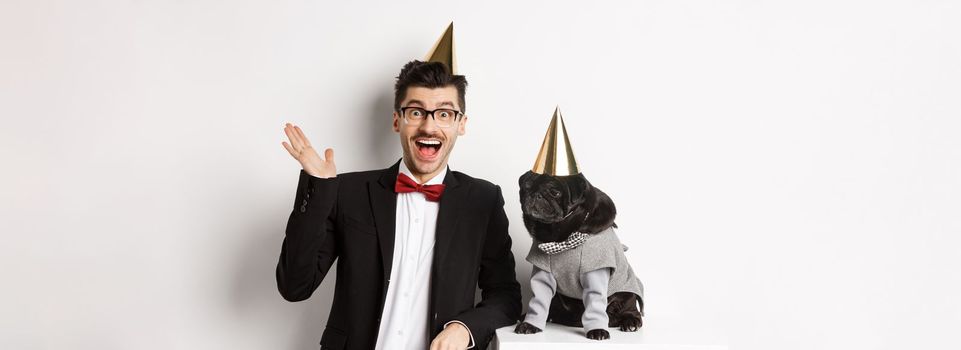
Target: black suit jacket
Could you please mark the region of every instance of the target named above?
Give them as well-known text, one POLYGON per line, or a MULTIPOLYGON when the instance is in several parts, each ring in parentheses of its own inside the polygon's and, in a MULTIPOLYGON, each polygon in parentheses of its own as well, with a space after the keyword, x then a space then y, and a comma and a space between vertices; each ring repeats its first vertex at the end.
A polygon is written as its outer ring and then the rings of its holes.
MULTIPOLYGON (((394 189, 400 161, 388 169, 340 174, 330 179, 316 178, 301 170, 294 209, 289 218, 276 273, 277 284, 281 295, 289 302, 308 299, 338 259, 335 289, 331 311, 320 342, 322 349, 374 349, 389 280, 395 236, 396 196, 394 189)), ((515 265, 500 186, 448 169, 444 181, 446 188, 439 205, 431 280, 428 321, 429 339, 433 339, 448 321, 459 320, 468 326, 475 340, 475 349, 485 350, 496 328, 516 323, 521 313, 520 287, 515 277, 515 265), (477 286, 482 290, 482 301, 474 305, 477 286)))

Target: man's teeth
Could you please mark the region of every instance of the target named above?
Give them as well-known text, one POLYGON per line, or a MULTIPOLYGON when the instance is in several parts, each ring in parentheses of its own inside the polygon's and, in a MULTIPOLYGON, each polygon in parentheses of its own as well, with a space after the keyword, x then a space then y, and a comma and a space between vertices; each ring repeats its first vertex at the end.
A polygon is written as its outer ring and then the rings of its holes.
POLYGON ((438 140, 417 140, 416 142, 420 144, 429 145, 433 146, 440 145, 441 142, 438 140))

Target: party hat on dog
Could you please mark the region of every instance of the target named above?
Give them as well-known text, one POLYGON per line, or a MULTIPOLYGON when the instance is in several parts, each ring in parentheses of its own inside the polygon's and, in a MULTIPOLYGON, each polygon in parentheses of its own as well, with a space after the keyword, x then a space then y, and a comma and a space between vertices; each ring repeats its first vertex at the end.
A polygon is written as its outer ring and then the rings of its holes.
POLYGON ((580 173, 567 133, 565 125, 558 106, 555 111, 549 127, 545 136, 540 150, 532 170, 535 173, 554 176, 568 176, 575 175, 580 173))

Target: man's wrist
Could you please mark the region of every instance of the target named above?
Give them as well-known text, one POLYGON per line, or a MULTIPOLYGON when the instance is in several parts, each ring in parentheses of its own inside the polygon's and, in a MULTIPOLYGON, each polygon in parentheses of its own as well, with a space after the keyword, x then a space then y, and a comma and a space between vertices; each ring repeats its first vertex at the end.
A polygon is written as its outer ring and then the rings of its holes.
POLYGON ((446 329, 450 326, 453 325, 462 327, 466 332, 468 336, 469 341, 467 349, 471 349, 474 348, 475 344, 473 336, 469 328, 462 322, 457 320, 453 320, 448 322, 444 325, 444 329, 446 329))

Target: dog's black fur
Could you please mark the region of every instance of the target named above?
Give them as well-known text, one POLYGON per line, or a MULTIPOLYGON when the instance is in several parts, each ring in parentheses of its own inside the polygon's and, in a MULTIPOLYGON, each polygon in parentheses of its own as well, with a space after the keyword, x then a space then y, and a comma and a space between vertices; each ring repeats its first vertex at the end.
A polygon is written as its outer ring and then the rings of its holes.
MULTIPOLYGON (((531 236, 542 242, 562 242, 575 232, 595 234, 615 226, 616 209, 612 200, 602 191, 594 186, 581 174, 569 176, 554 176, 538 174, 528 171, 520 177, 519 182, 524 224, 531 236)), ((607 313, 609 318, 609 327, 617 327, 622 331, 635 331, 642 326, 641 310, 643 310, 643 300, 633 293, 627 292, 618 292, 608 297, 607 313)), ((549 322, 575 327, 582 327, 581 318, 585 308, 581 300, 556 294, 552 300, 549 312, 549 322)), ((515 329, 515 333, 530 334, 541 332, 539 328, 522 321, 515 329)), ((600 340, 609 338, 609 333, 603 329, 587 331, 587 338, 600 340)))

